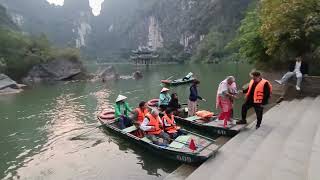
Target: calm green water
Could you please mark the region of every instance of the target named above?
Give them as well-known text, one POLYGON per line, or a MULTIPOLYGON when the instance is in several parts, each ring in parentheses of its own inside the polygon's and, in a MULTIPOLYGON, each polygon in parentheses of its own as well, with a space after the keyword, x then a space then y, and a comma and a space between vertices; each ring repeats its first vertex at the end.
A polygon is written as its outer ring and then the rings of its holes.
MULTIPOLYGON (((29 88, 21 94, 0 96, 0 179, 11 179, 115 179, 162 179, 177 168, 181 164, 155 155, 109 132, 98 129, 78 140, 71 141, 70 138, 88 130, 98 124, 95 117, 102 109, 112 107, 116 96, 120 93, 128 97, 129 102, 133 107, 140 101, 158 97, 161 88, 160 81, 174 75, 173 79, 178 78, 192 71, 201 82, 199 89, 200 94, 209 101, 205 103, 200 103, 200 108, 214 110, 214 105, 217 86, 227 75, 235 75, 239 85, 249 80, 248 74, 251 68, 247 65, 222 64, 223 65, 167 65, 151 66, 148 70, 144 67, 138 67, 144 74, 144 78, 140 80, 121 80, 109 83, 93 82, 64 82, 48 85, 39 85, 29 88)), ((187 101, 189 86, 185 85, 172 88, 172 91, 177 92, 182 103, 187 101)), ((127 65, 116 65, 116 69, 122 74, 127 75, 132 73, 137 68, 127 65)), ((240 99, 236 104, 235 113, 239 114, 240 99)), ((98 69, 94 65, 88 69, 98 69)))

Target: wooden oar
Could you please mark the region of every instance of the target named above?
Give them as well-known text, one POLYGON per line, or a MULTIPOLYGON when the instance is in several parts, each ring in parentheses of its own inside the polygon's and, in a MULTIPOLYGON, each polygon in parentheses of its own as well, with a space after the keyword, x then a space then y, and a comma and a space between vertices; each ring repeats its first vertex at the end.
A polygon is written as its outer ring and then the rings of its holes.
POLYGON ((170 76, 170 77, 165 80, 169 80, 175 76, 170 76))
MULTIPOLYGON (((95 127, 94 128, 90 130, 80 134, 74 137, 70 138, 70 140, 77 140, 78 138, 79 137, 83 135, 91 132, 98 128, 99 128, 105 125, 106 124, 108 123, 104 123, 100 125, 95 127)), ((116 118, 115 117, 114 121, 120 118, 120 117, 116 118)))

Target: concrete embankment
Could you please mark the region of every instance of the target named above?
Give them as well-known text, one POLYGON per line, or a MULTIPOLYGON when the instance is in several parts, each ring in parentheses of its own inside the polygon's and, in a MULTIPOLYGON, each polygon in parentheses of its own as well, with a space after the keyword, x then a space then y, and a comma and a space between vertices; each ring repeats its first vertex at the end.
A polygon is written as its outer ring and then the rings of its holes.
POLYGON ((265 179, 272 180, 305 180, 303 179, 317 180, 320 176, 320 171, 317 170, 320 164, 320 113, 319 109, 320 103, 320 96, 316 98, 307 97, 301 100, 297 99, 290 101, 285 101, 265 113, 263 124, 257 131, 251 123, 246 130, 241 132, 222 147, 215 157, 210 159, 203 164, 188 177, 189 180, 198 179, 241 180, 261 180, 265 179))

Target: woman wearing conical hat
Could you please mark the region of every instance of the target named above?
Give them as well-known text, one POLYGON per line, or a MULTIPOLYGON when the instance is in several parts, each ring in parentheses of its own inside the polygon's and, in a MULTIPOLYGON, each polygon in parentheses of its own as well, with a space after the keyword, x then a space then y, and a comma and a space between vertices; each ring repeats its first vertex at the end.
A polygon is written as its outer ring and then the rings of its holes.
POLYGON ((132 112, 132 109, 130 108, 128 103, 124 101, 128 98, 126 97, 127 96, 119 95, 116 100, 116 102, 114 106, 115 112, 115 118, 117 118, 119 122, 119 128, 121 129, 125 129, 127 127, 132 126, 132 121, 129 116, 129 113, 132 112))
POLYGON ((159 106, 162 111, 166 110, 171 99, 171 97, 169 93, 168 94, 169 90, 169 89, 164 87, 164 89, 163 87, 160 93, 159 100, 159 106))

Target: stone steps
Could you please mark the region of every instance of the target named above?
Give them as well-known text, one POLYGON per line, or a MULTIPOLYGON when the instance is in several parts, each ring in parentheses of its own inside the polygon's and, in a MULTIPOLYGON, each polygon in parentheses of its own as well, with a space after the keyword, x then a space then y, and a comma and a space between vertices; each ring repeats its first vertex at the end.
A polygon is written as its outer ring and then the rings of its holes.
POLYGON ((198 168, 195 172, 190 175, 187 179, 238 180, 320 180, 320 117, 320 96, 316 98, 305 98, 301 100, 294 100, 290 102, 284 102, 274 109, 266 113, 261 127, 257 130, 253 129, 255 124, 251 124, 251 128, 246 131, 242 132, 221 148, 215 159, 211 159, 198 168))
POLYGON ((229 160, 222 166, 220 170, 216 172, 212 179, 229 180, 233 180, 238 177, 239 172, 241 172, 246 166, 246 164, 251 160, 252 156, 264 143, 266 139, 273 131, 275 129, 279 126, 279 122, 277 118, 277 114, 282 113, 286 116, 289 116, 288 110, 296 104, 300 103, 299 101, 295 101, 290 103, 290 105, 285 106, 277 112, 270 112, 270 116, 267 116, 263 119, 265 120, 262 126, 258 130, 253 132, 241 145, 234 154, 230 155, 229 160))
POLYGON ((311 154, 314 138, 317 132, 320 122, 320 118, 316 118, 317 116, 320 117, 319 108, 320 103, 320 98, 315 99, 312 104, 312 105, 307 107, 307 110, 302 115, 301 119, 297 125, 296 123, 295 129, 292 131, 285 144, 282 152, 279 158, 273 167, 270 176, 266 179, 275 180, 281 180, 284 178, 295 180, 293 179, 305 179, 307 175, 309 163, 309 159, 311 154))
MULTIPOLYGON (((251 152, 254 152, 256 144, 259 144, 266 135, 271 132, 272 128, 276 126, 277 122, 276 119, 275 114, 282 112, 287 112, 290 104, 298 104, 299 100, 294 101, 290 102, 285 101, 265 113, 261 128, 259 129, 265 129, 262 131, 255 131, 255 122, 249 125, 246 131, 241 131, 237 136, 232 139, 221 148, 218 152, 215 158, 211 158, 187 178, 189 179, 195 179, 204 178, 217 179, 221 180, 223 179, 227 179, 235 173, 239 171, 237 170, 242 167, 242 163, 250 157, 251 152), (231 168, 224 168, 229 167, 231 168)), ((255 115, 252 117, 256 118, 255 115)))
POLYGON ((252 156, 241 172, 233 177, 240 180, 248 179, 257 180, 257 179, 261 180, 265 179, 270 173, 271 169, 274 165, 274 162, 281 158, 281 153, 283 150, 285 143, 293 130, 297 128, 296 124, 301 121, 301 118, 308 106, 314 103, 312 99, 307 98, 295 105, 297 106, 290 105, 288 111, 279 113, 276 114, 278 123, 276 127, 272 131, 263 141, 263 143, 258 147, 254 153, 249 156, 252 156))

